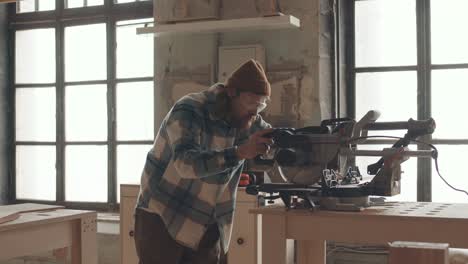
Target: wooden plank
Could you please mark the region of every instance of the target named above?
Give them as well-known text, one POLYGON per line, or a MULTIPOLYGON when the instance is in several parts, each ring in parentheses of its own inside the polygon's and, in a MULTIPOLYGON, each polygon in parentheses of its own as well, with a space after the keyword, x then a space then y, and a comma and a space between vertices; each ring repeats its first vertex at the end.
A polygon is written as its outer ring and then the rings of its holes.
MULTIPOLYGON (((134 218, 135 206, 137 198, 136 196, 121 196, 120 203, 120 235, 121 257, 121 263, 138 263, 138 258, 136 253, 134 237, 134 218)), ((121 190, 126 190, 123 186, 121 190)))
POLYGON ((81 210, 61 209, 57 209, 52 211, 44 211, 34 212, 22 213, 19 218, 13 221, 7 222, 0 225, 0 232, 3 232, 9 230, 25 228, 33 226, 38 226, 50 223, 54 223, 77 219, 91 215, 96 215, 96 212, 90 211, 81 210))
POLYGON ((468 204, 459 203, 457 204, 441 203, 419 202, 388 202, 381 206, 373 206, 358 212, 346 212, 319 210, 315 211, 305 209, 303 210, 287 210, 282 206, 272 206, 264 208, 253 209, 249 212, 259 214, 269 214, 303 216, 334 217, 341 217, 363 219, 373 218, 377 221, 388 216, 397 217, 403 220, 416 218, 425 219, 468 219, 468 204))
POLYGON ((15 212, 11 213, 11 212, 9 213, 0 213, 0 224, 11 221, 15 220, 19 218, 20 214, 15 212))
MULTIPOLYGON (((287 210, 283 207, 269 207, 250 210, 253 214, 261 214, 265 225, 265 219, 269 219, 268 227, 263 227, 263 233, 270 233, 262 238, 264 242, 262 251, 272 257, 265 263, 279 263, 283 256, 282 250, 283 242, 270 241, 274 239, 291 239, 309 241, 304 244, 299 244, 298 255, 299 263, 308 263, 312 261, 316 263, 322 263, 322 250, 324 246, 321 242, 313 242, 329 240, 350 243, 386 243, 396 241, 417 241, 429 243, 449 243, 451 247, 462 248, 468 248, 468 238, 463 230, 468 230, 468 204, 413 203, 404 202, 391 204, 381 207, 372 207, 361 212, 342 212, 301 210, 287 210), (313 240, 311 245, 309 240, 313 240)), ((433 263, 424 261, 420 263, 433 263)), ((417 263, 412 261, 406 263, 417 263)), ((394 263, 404 263, 398 261, 394 263)))
POLYGON ((468 248, 468 238, 465 233, 459 230, 468 230, 468 204, 410 203, 399 203, 388 207, 394 208, 377 208, 372 207, 362 212, 339 212, 321 211, 313 212, 309 210, 287 210, 283 207, 269 207, 249 210, 254 213, 261 213, 263 217, 268 216, 281 216, 287 218, 287 230, 288 238, 303 240, 328 240, 353 243, 385 243, 395 241, 416 241, 432 243, 445 243, 449 242, 452 247, 468 248), (312 228, 317 226, 321 228, 312 228))
POLYGON ((300 28, 300 20, 294 16, 288 15, 278 15, 279 16, 249 18, 203 21, 185 23, 161 24, 151 27, 138 28, 136 33, 141 34, 153 33, 157 36, 166 34, 189 33, 210 33, 227 31, 250 30, 259 30, 295 28, 300 28))
POLYGON ((270 264, 282 264, 286 263, 287 254, 286 251, 286 221, 285 217, 281 216, 269 215, 263 215, 262 232, 262 262, 270 264))
MULTIPOLYGON (((0 260, 57 249, 61 249, 62 253, 59 252, 62 258, 66 248, 71 247, 72 259, 71 263, 88 264, 97 264, 97 240, 96 242, 97 213, 92 211, 57 209, 50 211, 45 211, 21 213, 18 219, 0 225, 0 260)), ((22 210, 30 210, 31 206, 23 206, 22 210)), ((37 207, 32 209, 36 211, 37 207)))
POLYGON ((320 240, 308 240, 310 241, 302 240, 298 240, 297 243, 297 264, 326 264, 326 241, 320 240))
POLYGON ((71 245, 72 235, 71 233, 70 222, 63 222, 61 223, 55 223, 36 226, 29 226, 24 228, 12 230, 8 230, 0 233, 0 260, 7 260, 16 257, 28 255, 48 251, 57 248, 62 248, 71 245))
POLYGON ((55 209, 64 208, 64 206, 50 205, 30 203, 26 203, 22 204, 17 204, 0 206, 0 224, 18 219, 20 214, 22 213, 40 211, 54 210, 55 209))
POLYGON ((292 238, 302 240, 316 239, 355 243, 385 243, 395 241, 415 241, 437 243, 443 243, 450 242, 451 247, 468 248, 468 238, 465 233, 459 230, 468 230, 468 219, 436 219, 424 218, 402 219, 398 217, 381 217, 376 221, 374 217, 364 218, 348 218, 344 212, 341 216, 329 217, 299 216, 287 216, 288 222, 287 221, 288 238, 292 238), (313 228, 318 226, 321 228, 313 228))
POLYGON ((97 222, 96 215, 88 216, 74 221, 73 231, 73 239, 71 247, 71 264, 97 264, 98 257, 97 254, 97 239, 96 235, 97 227, 97 222))
POLYGON ((236 204, 236 212, 234 215, 234 225, 232 229, 232 233, 228 257, 228 263, 256 263, 257 256, 256 255, 256 245, 257 241, 256 236, 257 236, 255 224, 256 219, 257 215, 248 214, 248 210, 256 206, 255 203, 249 203, 243 202, 236 204))
POLYGON ((140 189, 140 185, 132 184, 121 184, 120 187, 121 192, 120 195, 124 197, 137 197, 140 189))
POLYGON ((396 241, 390 244, 389 257, 389 264, 449 264, 449 244, 445 243, 426 243, 416 242, 396 241))

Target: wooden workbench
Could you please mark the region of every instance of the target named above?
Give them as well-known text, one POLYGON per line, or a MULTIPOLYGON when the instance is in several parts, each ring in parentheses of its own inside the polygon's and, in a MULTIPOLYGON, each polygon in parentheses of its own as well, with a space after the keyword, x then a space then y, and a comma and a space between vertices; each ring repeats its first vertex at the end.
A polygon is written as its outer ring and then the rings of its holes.
POLYGON ((409 202, 391 202, 381 206, 370 207, 360 212, 311 211, 307 209, 295 209, 287 210, 283 207, 263 207, 249 212, 262 215, 262 247, 263 263, 274 264, 284 264, 286 257, 286 239, 292 239, 297 240, 297 264, 307 263, 322 264, 326 263, 326 241, 357 243, 385 243, 395 241, 411 241, 426 242, 449 243, 450 247, 463 248, 468 248, 468 204, 452 204, 409 202))
POLYGON ((22 256, 49 251, 56 249, 71 248, 71 264, 97 264, 97 250, 96 235, 97 223, 96 221, 97 213, 90 211, 63 209, 53 209, 49 211, 30 212, 20 213, 18 219, 0 224, 0 261, 22 256))

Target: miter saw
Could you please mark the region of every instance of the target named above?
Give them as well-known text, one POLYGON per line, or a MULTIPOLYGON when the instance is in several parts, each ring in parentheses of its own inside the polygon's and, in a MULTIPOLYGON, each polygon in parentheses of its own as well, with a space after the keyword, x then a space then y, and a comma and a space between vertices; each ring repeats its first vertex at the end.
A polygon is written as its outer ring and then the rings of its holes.
POLYGON ((413 120, 393 122, 376 122, 381 113, 374 111, 370 111, 359 121, 347 118, 322 120, 320 126, 306 127, 297 129, 291 128, 278 128, 268 135, 274 142, 272 154, 268 157, 256 157, 255 164, 277 167, 286 183, 266 183, 248 186, 247 193, 254 195, 261 195, 270 202, 280 198, 287 208, 305 207, 314 210, 318 208, 328 210, 358 211, 373 204, 371 197, 376 196, 393 196, 400 193, 401 163, 411 157, 433 157, 437 154, 432 150, 409 150, 408 145, 422 136, 432 134, 435 128, 435 122, 432 118, 425 120, 413 120), (366 150, 359 148, 372 143, 372 136, 368 136, 369 130, 406 130, 404 137, 391 137, 396 139, 391 147, 378 150, 366 150), (355 156, 375 156, 380 158, 377 162, 367 166, 367 174, 375 175, 370 181, 362 182, 362 176, 358 167, 353 164, 355 156))

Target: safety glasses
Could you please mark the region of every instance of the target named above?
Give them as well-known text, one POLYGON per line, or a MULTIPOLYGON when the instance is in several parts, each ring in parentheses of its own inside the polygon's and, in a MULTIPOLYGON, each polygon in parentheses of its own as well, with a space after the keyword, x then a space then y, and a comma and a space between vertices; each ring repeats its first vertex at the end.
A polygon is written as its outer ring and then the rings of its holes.
POLYGON ((266 108, 270 100, 269 96, 254 94, 256 93, 246 92, 241 92, 240 95, 240 101, 243 107, 250 112, 260 113, 261 112, 266 108))

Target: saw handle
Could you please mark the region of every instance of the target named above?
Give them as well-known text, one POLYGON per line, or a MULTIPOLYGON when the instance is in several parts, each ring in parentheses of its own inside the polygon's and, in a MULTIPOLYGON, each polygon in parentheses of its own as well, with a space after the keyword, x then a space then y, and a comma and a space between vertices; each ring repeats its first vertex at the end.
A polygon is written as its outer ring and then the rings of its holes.
MULTIPOLYGON (((425 120, 414 120, 410 118, 407 122, 387 122, 368 124, 371 125, 378 125, 371 130, 401 129, 407 129, 407 132, 404 137, 395 142, 392 147, 393 148, 405 147, 408 146, 412 139, 415 139, 420 136, 433 133, 435 129, 436 125, 434 119, 430 118, 425 120), (382 128, 386 126, 386 129, 382 128), (391 128, 387 128, 390 126, 391 128), (378 129, 374 129, 377 127, 378 129)), ((367 170, 369 175, 376 175, 384 163, 384 159, 382 156, 375 164, 368 165, 367 170)))
POLYGON ((415 120, 411 118, 407 121, 387 122, 381 122, 369 123, 364 126, 364 130, 400 130, 407 129, 409 134, 416 136, 420 135, 431 134, 434 132, 436 125, 434 119, 430 118, 425 120, 415 120))
MULTIPOLYGON (((263 137, 270 138, 272 138, 274 142, 273 146, 279 147, 283 147, 288 144, 290 137, 294 135, 296 129, 292 128, 275 128, 272 132, 264 134, 263 137)), ((261 155, 259 155, 254 158, 254 163, 258 165, 266 166, 270 166, 274 165, 275 160, 273 159, 266 159, 261 155)))

